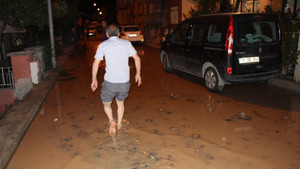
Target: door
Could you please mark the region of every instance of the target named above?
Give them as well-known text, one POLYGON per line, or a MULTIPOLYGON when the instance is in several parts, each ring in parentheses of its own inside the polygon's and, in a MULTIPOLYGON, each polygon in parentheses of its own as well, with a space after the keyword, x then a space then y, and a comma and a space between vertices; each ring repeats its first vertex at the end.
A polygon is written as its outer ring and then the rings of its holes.
POLYGON ((235 46, 235 50, 233 60, 233 75, 249 75, 276 72, 280 71, 281 69, 282 60, 279 31, 279 27, 277 21, 269 18, 258 15, 257 17, 251 17, 243 19, 240 19, 240 22, 236 22, 237 24, 237 33, 235 46))
POLYGON ((205 26, 203 23, 197 23, 190 26, 191 30, 189 33, 189 34, 186 47, 186 58, 187 68, 188 72, 189 72, 200 77, 201 77, 202 68, 203 56, 202 58, 203 49, 203 45, 205 26))
POLYGON ((173 39, 171 43, 170 44, 170 62, 174 68, 175 68, 186 71, 186 67, 185 60, 186 51, 185 46, 186 48, 186 42, 189 25, 187 22, 185 22, 181 24, 174 30, 173 35, 173 39))

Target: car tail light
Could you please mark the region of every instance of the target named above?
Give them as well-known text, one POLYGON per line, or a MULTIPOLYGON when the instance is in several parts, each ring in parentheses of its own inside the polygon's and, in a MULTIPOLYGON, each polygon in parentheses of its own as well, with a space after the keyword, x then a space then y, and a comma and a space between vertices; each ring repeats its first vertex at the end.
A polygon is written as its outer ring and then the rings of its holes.
POLYGON ((125 34, 123 33, 121 33, 120 36, 125 36, 125 34))
POLYGON ((140 31, 140 35, 143 35, 142 31, 141 33, 140 31))
POLYGON ((231 67, 227 67, 227 72, 228 74, 232 74, 232 68, 231 67))
POLYGON ((229 22, 229 25, 227 31, 226 42, 225 49, 230 57, 231 55, 232 57, 233 47, 233 19, 231 15, 229 22))

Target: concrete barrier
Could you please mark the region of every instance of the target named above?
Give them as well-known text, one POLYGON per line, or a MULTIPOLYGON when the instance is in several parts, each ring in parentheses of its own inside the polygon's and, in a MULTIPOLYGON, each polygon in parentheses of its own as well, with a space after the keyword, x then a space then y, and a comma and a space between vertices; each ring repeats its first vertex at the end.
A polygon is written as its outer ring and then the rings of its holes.
POLYGON ((33 53, 33 51, 22 51, 20 52, 16 52, 8 53, 7 55, 11 57, 11 60, 14 77, 15 89, 15 93, 16 97, 20 100, 24 100, 23 99, 33 86, 31 76, 30 62, 32 62, 33 58, 32 59, 33 53))

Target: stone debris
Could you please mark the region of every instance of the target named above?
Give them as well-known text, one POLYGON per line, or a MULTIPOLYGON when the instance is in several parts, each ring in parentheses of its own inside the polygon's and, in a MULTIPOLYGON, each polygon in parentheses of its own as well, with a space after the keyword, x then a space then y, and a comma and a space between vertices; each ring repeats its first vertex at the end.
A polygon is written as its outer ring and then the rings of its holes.
POLYGON ((244 112, 242 112, 238 115, 233 116, 237 119, 246 120, 251 120, 251 117, 246 115, 244 112))
POLYGON ((73 139, 70 137, 69 137, 65 138, 66 143, 67 142, 69 142, 73 139))
POLYGON ((173 127, 169 128, 173 131, 177 131, 179 129, 175 127, 173 127))
POLYGON ((180 97, 180 95, 176 95, 172 93, 171 96, 173 99, 176 99, 180 97))
POLYGON ((243 127, 235 128, 234 131, 237 132, 248 131, 253 129, 253 126, 246 126, 248 127, 243 127))
POLYGON ((186 101, 193 103, 196 101, 193 99, 189 99, 186 101))
POLYGON ((146 119, 146 122, 150 123, 151 122, 154 120, 150 119, 146 119))
POLYGON ((193 134, 192 137, 193 138, 197 139, 200 138, 200 134, 193 134))
POLYGON ((218 99, 219 104, 220 102, 224 102, 223 99, 218 99))
POLYGON ((166 114, 173 114, 171 113, 173 112, 170 111, 166 112, 166 114))

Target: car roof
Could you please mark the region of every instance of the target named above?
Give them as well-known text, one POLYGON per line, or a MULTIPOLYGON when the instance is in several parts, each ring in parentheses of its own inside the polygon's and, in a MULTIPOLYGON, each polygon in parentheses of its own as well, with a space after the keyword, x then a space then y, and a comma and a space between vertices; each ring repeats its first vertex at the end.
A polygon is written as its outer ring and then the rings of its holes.
POLYGON ((137 25, 122 25, 119 27, 140 27, 137 25))
POLYGON ((275 16, 274 14, 260 13, 251 13, 235 12, 226 12, 224 13, 220 13, 206 14, 200 15, 189 19, 191 19, 202 18, 214 16, 221 17, 237 16, 251 16, 251 15, 253 16, 258 15, 271 16, 275 16))
POLYGON ((220 13, 206 14, 201 15, 191 18, 187 19, 181 22, 190 22, 188 21, 196 22, 200 19, 211 20, 211 17, 214 17, 219 18, 225 22, 226 22, 227 19, 224 18, 227 18, 229 19, 230 16, 237 17, 250 17, 259 15, 260 16, 266 16, 270 18, 274 18, 277 17, 277 16, 273 14, 259 13, 250 13, 234 12, 228 12, 224 13, 220 13), (221 19, 223 18, 226 20, 221 19))

